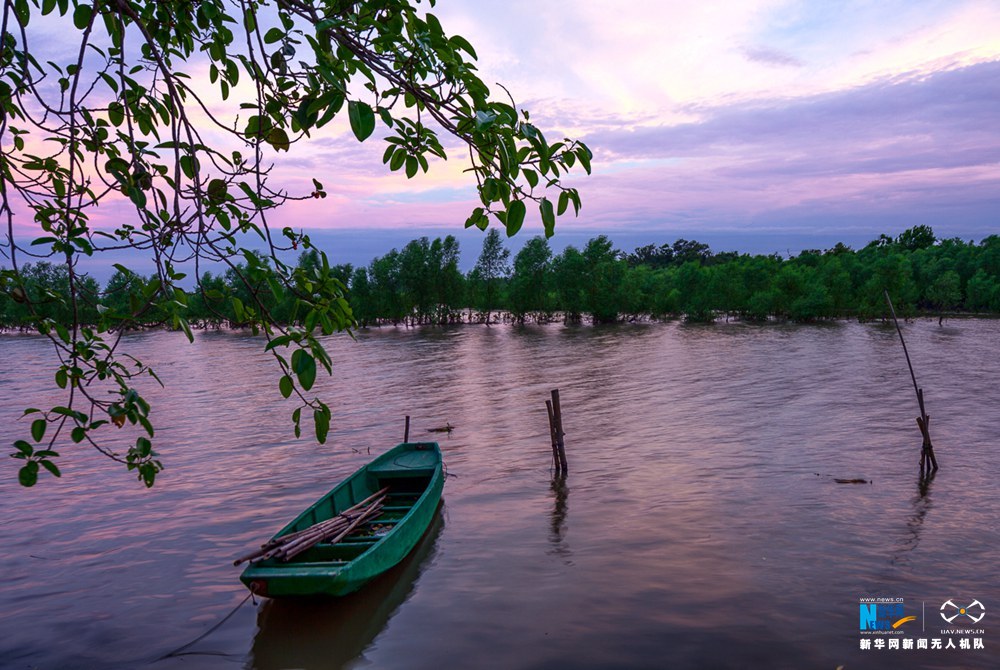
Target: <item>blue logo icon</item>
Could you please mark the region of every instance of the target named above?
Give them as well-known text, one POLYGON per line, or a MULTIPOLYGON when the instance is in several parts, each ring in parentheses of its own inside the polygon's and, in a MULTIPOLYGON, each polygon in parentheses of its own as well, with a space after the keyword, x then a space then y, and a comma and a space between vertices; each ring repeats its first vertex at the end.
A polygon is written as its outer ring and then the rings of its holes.
POLYGON ((904 603, 863 603, 859 605, 860 615, 859 627, 861 631, 886 631, 895 629, 907 622, 916 618, 904 616, 904 603))

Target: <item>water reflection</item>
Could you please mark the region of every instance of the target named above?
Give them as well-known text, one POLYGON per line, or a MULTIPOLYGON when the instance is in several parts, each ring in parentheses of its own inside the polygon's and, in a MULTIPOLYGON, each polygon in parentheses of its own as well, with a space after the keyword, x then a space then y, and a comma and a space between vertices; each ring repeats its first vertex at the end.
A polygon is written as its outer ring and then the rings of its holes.
MULTIPOLYGON (((337 409, 328 444, 295 439, 261 341, 231 333, 198 333, 194 346, 170 333, 146 333, 125 343, 147 346, 167 389, 151 389, 167 471, 149 492, 91 450, 65 449, 62 479, 26 492, 18 487, 15 469, 0 479, 0 499, 31 513, 7 514, 0 528, 6 570, 0 612, 0 667, 132 669, 197 637, 233 609, 245 595, 230 560, 314 501, 318 495, 400 439, 404 415, 411 415, 411 437, 448 422, 460 428, 442 439, 449 468, 447 529, 391 576, 343 603, 270 603, 261 611, 245 606, 198 647, 228 654, 162 660, 153 670, 232 668, 236 657, 255 668, 365 666, 382 669, 501 668, 885 668, 893 659, 858 650, 858 596, 886 594, 941 604, 949 594, 971 594, 983 603, 1000 602, 995 565, 1000 539, 1000 460, 995 458, 1000 405, 1000 321, 962 321, 962 337, 939 335, 936 323, 902 323, 935 419, 934 437, 947 459, 935 480, 918 481, 911 382, 894 328, 843 322, 830 327, 644 324, 600 328, 552 327, 383 330, 328 341, 338 377, 317 380, 317 392, 337 409), (544 398, 557 386, 562 392, 574 480, 550 480, 544 398), (811 473, 873 479, 873 485, 841 486, 811 473)), ((50 374, 36 375, 31 365, 52 354, 48 342, 27 338, 0 338, 0 392, 20 402, 0 404, 0 432, 8 444, 29 432, 17 406, 58 404, 50 374)), ((909 655, 906 668, 995 668, 994 653, 909 655)))
POLYGON ((412 593, 423 569, 432 561, 437 540, 444 526, 443 516, 439 507, 426 534, 411 553, 398 565, 356 593, 334 600, 266 600, 260 608, 257 621, 258 630, 254 638, 248 667, 260 670, 293 668, 329 670, 346 666, 361 654, 387 625, 389 620, 412 593))
POLYGON ((568 565, 573 564, 570 559, 572 552, 565 541, 569 488, 566 483, 566 473, 554 474, 550 488, 554 498, 554 505, 552 513, 549 540, 552 546, 549 553, 562 558, 564 563, 568 565))
POLYGON ((936 474, 936 470, 925 473, 922 469, 917 482, 918 492, 911 501, 912 512, 906 523, 906 535, 899 548, 895 551, 890 560, 890 565, 896 565, 910 553, 914 551, 919 543, 922 529, 925 518, 932 506, 932 500, 930 496, 930 488, 936 474))

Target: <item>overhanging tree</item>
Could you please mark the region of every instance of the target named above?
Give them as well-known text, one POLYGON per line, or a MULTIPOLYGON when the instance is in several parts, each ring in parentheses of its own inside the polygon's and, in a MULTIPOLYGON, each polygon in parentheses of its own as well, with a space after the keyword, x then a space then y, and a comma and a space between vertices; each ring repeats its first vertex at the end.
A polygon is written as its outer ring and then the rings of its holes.
POLYGON ((486 229, 494 219, 515 235, 526 218, 528 203, 537 208, 547 236, 553 233, 556 217, 580 206, 579 194, 560 180, 578 162, 589 174, 591 154, 586 145, 569 139, 550 143, 505 90, 496 98, 477 74, 475 48, 461 36, 447 34, 436 17, 409 0, 305 0, 251 1, 5 0, 0 28, 0 216, 6 228, 0 289, 30 313, 29 321, 52 341, 59 358, 52 377, 65 396, 63 405, 25 410, 32 418, 29 436, 14 443, 21 484, 33 486, 42 468, 58 476, 57 443, 87 443, 135 472, 148 487, 162 467, 153 448, 155 429, 139 381, 155 373, 124 348, 120 335, 128 329, 163 323, 192 337, 187 315, 188 294, 180 285, 189 267, 203 305, 226 303, 238 320, 261 332, 280 369, 279 393, 297 399, 293 415, 296 435, 310 417, 317 440, 326 441, 331 409, 311 392, 319 366, 330 372, 332 365, 319 337, 354 326, 344 286, 322 253, 319 264, 304 266, 286 263, 281 252, 313 248, 308 235, 270 224, 275 210, 289 201, 327 196, 318 180, 307 186, 280 183, 274 168, 280 152, 290 152, 345 113, 356 139, 365 142, 381 126, 386 140, 382 163, 412 179, 454 143, 466 152, 480 201, 464 224, 486 229), (89 296, 79 259, 123 250, 139 254, 154 270, 151 277, 117 264, 128 299, 89 296), (34 296, 25 283, 22 269, 42 258, 60 266, 68 281, 65 292, 34 296), (205 263, 224 264, 245 288, 242 299, 201 283, 205 263), (292 295, 295 307, 290 324, 278 323, 267 307, 292 295), (65 303, 67 318, 45 317, 38 306, 54 299, 65 303), (111 206, 131 213, 112 222, 96 214, 111 206), (82 318, 92 308, 98 318, 82 318))

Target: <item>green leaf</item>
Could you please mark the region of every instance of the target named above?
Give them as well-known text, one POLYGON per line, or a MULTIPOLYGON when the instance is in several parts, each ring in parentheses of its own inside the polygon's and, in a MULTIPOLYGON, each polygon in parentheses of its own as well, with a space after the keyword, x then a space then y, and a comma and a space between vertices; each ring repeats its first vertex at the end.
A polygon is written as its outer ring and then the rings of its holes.
POLYGON ((14 5, 14 12, 20 25, 25 28, 28 24, 30 19, 30 9, 27 0, 15 0, 14 5))
POLYGON ((125 115, 123 105, 116 101, 109 103, 108 110, 108 118, 113 125, 117 127, 121 125, 124 121, 125 115))
POLYGON ((382 120, 385 125, 391 128, 393 124, 393 119, 391 115, 390 110, 384 107, 378 106, 378 113, 382 120))
POLYGON ((74 443, 78 443, 82 442, 85 438, 86 434, 86 429, 82 427, 78 426, 73 428, 71 432, 71 438, 74 443))
POLYGON ((405 161, 406 165, 405 172, 408 179, 412 178, 416 175, 418 168, 418 162, 414 156, 407 156, 405 161))
POLYGON ((37 481, 39 464, 34 461, 30 461, 19 470, 18 476, 20 484, 25 487, 33 487, 37 481))
POLYGON ((87 422, 87 415, 82 412, 74 410, 68 407, 59 406, 51 408, 50 413, 68 417, 77 421, 83 422, 87 422))
POLYGON ((480 207, 477 207, 466 221, 464 227, 469 228, 477 224, 480 218, 485 217, 484 209, 480 207))
POLYGON ((554 233, 555 223, 555 216, 552 204, 547 198, 543 198, 539 204, 539 208, 545 232, 545 236, 548 238, 552 237, 554 233))
POLYGON ((307 391, 311 389, 315 381, 317 372, 316 362, 312 355, 302 349, 298 349, 293 355, 292 360, 293 369, 303 389, 307 391))
POLYGON ((248 138, 255 139, 266 137, 273 125, 270 119, 266 116, 254 115, 248 118, 247 123, 244 133, 248 138))
POLYGON ((360 101, 349 101, 348 106, 348 112, 351 128, 358 140, 363 142, 373 133, 375 126, 375 116, 373 111, 369 105, 360 101))
POLYGON ((285 399, 289 398, 293 391, 293 380, 287 375, 283 375, 279 381, 279 389, 281 394, 285 399))
POLYGON ((227 185, 224 179, 217 178, 211 180, 207 186, 206 193, 209 200, 217 204, 223 202, 227 195, 227 185))
POLYGON ((327 411, 320 409, 314 411, 314 417, 316 437, 319 443, 323 444, 325 443, 329 432, 330 418, 329 411, 327 411))
POLYGON ((475 122, 476 130, 480 132, 488 130, 493 124, 497 117, 496 113, 489 111, 481 110, 476 112, 475 117, 475 122))
POLYGON ((575 213, 578 217, 581 207, 581 202, 578 191, 575 189, 569 189, 568 191, 569 197, 573 204, 575 213))
POLYGON ((405 150, 398 148, 391 158, 389 165, 391 170, 395 171, 402 167, 407 157, 405 150))
POLYGON ((31 426, 31 433, 35 442, 41 442, 46 431, 47 425, 47 421, 44 419, 36 419, 31 426))
POLYGON ((456 34, 449 39, 450 44, 468 53, 474 61, 478 59, 476 52, 470 43, 464 38, 456 34))
POLYGON ((522 227, 526 212, 526 207, 523 201, 519 200, 513 200, 510 204, 507 210, 505 224, 508 237, 515 235, 522 227))
POLYGON ((61 473, 58 467, 52 461, 46 460, 39 461, 42 467, 43 467, 56 477, 61 477, 61 473))
POLYGON ((21 452, 25 456, 31 456, 34 452, 34 448, 27 442, 23 440, 18 440, 14 442, 13 446, 21 452))
POLYGON ((278 347, 287 345, 293 339, 291 335, 280 335, 270 340, 265 346, 264 351, 266 352, 278 347))
POLYGON ((119 157, 116 157, 109 160, 105 163, 105 170, 112 174, 115 178, 124 183, 129 179, 127 175, 130 167, 127 161, 119 157))
POLYGON ((187 319, 177 313, 174 317, 174 326, 183 331, 189 342, 194 343, 194 337, 187 319))
POLYGON ((275 127, 268 134, 265 141, 277 150, 282 150, 289 151, 290 147, 290 141, 286 131, 281 128, 275 127))
POLYGON ((588 175, 591 174, 591 159, 592 155, 589 149, 585 145, 581 145, 576 151, 576 155, 588 175))
POLYGON ((237 297, 233 296, 231 302, 233 307, 234 315, 238 321, 245 321, 245 309, 243 304, 241 300, 237 297))
POLYGON ((145 194, 142 190, 135 186, 129 186, 127 189, 127 194, 132 202, 140 209, 146 207, 147 199, 145 194))
POLYGON ((180 157, 180 166, 183 173, 186 176, 190 179, 194 179, 199 165, 197 158, 187 154, 185 154, 180 157))
POLYGON ((531 187, 533 189, 538 185, 539 179, 537 172, 527 168, 522 169, 522 173, 524 177, 531 187))
POLYGON ((272 44, 281 40, 286 33, 277 27, 273 27, 267 31, 264 37, 264 42, 267 44, 272 44))
POLYGON ((93 6, 81 4, 76 9, 74 12, 73 17, 74 24, 78 29, 83 30, 90 24, 93 13, 93 6))
POLYGON ((568 207, 569 203, 569 195, 568 191, 562 191, 559 197, 557 210, 557 214, 561 216, 565 213, 568 207))
POLYGON ((495 202, 499 197, 499 189, 497 180, 493 178, 485 178, 481 188, 481 194, 486 202, 495 202))

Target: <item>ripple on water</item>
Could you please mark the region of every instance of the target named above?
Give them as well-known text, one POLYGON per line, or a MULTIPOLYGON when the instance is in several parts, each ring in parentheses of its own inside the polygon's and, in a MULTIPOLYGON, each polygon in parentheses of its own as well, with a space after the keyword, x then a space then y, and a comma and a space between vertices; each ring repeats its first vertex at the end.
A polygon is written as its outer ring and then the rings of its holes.
MULTIPOLYGON (((450 473, 439 527, 397 573, 343 604, 247 606, 193 650, 218 654, 164 660, 158 667, 231 667, 235 660, 256 668, 366 666, 383 668, 712 667, 883 667, 857 650, 857 597, 891 594, 933 606, 957 593, 1000 604, 994 566, 1000 534, 997 448, 1000 321, 955 321, 943 328, 923 320, 904 326, 920 382, 926 390, 942 470, 926 491, 917 486, 913 388, 893 329, 848 323, 820 326, 637 324, 598 328, 562 326, 375 330, 329 341, 337 374, 316 384, 335 411, 330 443, 322 446, 291 436, 291 405, 277 394, 275 373, 256 338, 234 333, 199 333, 193 347, 172 334, 153 332, 126 338, 125 346, 146 346, 167 388, 147 388, 159 428, 155 442, 168 468, 150 492, 91 452, 66 448, 63 480, 20 491, 10 464, 0 484, 6 512, 0 535, 5 551, 5 587, 0 593, 0 658, 11 665, 133 667, 193 640, 244 598, 231 558, 272 532, 341 478, 401 438, 404 414, 413 416, 412 437, 447 421, 459 428, 439 437, 450 473), (544 400, 555 386, 561 389, 571 470, 565 482, 552 481, 544 400), (836 485, 835 477, 870 479, 866 485, 836 485)), ((39 338, 0 338, 6 365, 0 371, 3 396, 19 400, 0 407, 0 425, 8 443, 28 432, 18 406, 59 402, 39 364, 52 352, 39 338)), ((990 667, 991 657, 912 655, 910 667, 990 667)))

